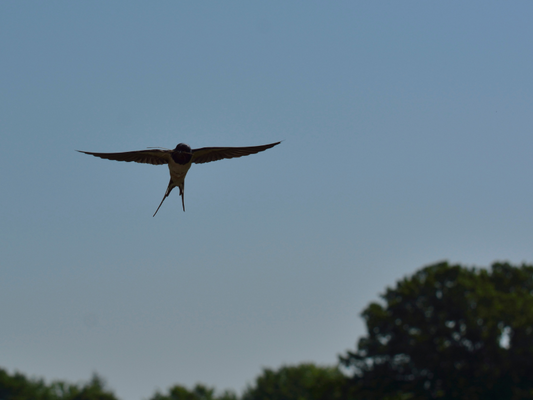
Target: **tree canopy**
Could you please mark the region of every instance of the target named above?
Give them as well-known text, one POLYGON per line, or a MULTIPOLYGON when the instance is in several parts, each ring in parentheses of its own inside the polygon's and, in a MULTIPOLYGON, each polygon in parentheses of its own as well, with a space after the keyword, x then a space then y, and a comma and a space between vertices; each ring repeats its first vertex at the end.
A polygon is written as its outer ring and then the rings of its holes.
POLYGON ((520 399, 533 397, 533 266, 523 265, 515 267, 506 263, 494 263, 490 269, 468 268, 443 262, 421 269, 413 275, 398 282, 395 288, 389 288, 382 296, 385 304, 371 303, 362 313, 369 333, 359 340, 357 351, 347 353, 341 360, 345 366, 352 368, 351 389, 360 399, 425 399, 429 398, 450 399, 520 399))
POLYGON ((343 394, 343 389, 345 381, 345 377, 337 367, 325 366, 320 366, 310 363, 306 363, 293 366, 284 366, 276 370, 264 369, 262 374, 256 378, 255 384, 248 387, 242 397, 242 400, 338 400, 344 399, 343 394))
MULTIPOLYGON (((248 386, 240 399, 245 400, 338 400, 345 399, 342 394, 346 378, 337 367, 325 366, 318 366, 312 363, 306 363, 293 366, 283 366, 276 370, 265 368, 252 385, 248 386)), ((178 384, 168 389, 166 394, 157 393, 149 400, 235 400, 239 398, 234 392, 226 391, 219 395, 215 394, 215 389, 198 383, 192 390, 178 384)))
POLYGON ((202 384, 196 384, 192 390, 187 389, 185 386, 179 385, 175 385, 168 389, 168 394, 162 394, 158 392, 149 400, 237 400, 236 394, 230 391, 226 391, 219 395, 215 395, 215 389, 202 384))
POLYGON ((89 382, 81 385, 70 384, 62 381, 56 381, 48 385, 41 379, 30 379, 20 373, 11 374, 0 368, 0 399, 3 400, 118 400, 111 391, 106 388, 104 380, 95 374, 89 382))
MULTIPOLYGON (((441 262, 424 268, 399 281, 382 295, 382 301, 369 304, 362 314, 367 326, 367 334, 359 340, 357 349, 340 357, 341 364, 350 371, 350 375, 343 374, 338 366, 320 366, 310 363, 281 367, 275 370, 266 368, 240 396, 231 391, 217 393, 214 388, 199 383, 191 389, 179 385, 171 386, 165 394, 157 392, 148 400, 375 400, 420 400, 424 399, 515 400, 533 397, 533 265, 513 266, 507 263, 495 263, 488 269, 473 268, 441 262)), ((71 384, 59 381, 47 384, 42 380, 30 379, 19 373, 10 374, 0 368, 0 400, 118 400, 97 374, 85 384, 71 384)))

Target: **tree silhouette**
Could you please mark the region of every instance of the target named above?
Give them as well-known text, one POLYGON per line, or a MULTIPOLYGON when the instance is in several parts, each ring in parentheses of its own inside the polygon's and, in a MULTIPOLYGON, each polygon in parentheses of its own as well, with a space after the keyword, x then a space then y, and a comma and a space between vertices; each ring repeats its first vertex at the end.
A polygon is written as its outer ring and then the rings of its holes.
POLYGON ((337 400, 346 399, 343 395, 343 390, 346 378, 337 367, 324 367, 309 363, 305 363, 294 366, 284 366, 275 371, 270 369, 265 369, 261 375, 256 378, 255 385, 249 387, 242 396, 242 400, 337 400))
POLYGON ((215 389, 201 384, 196 384, 192 390, 190 390, 181 385, 175 385, 168 389, 168 394, 162 394, 157 392, 149 400, 237 400, 236 394, 230 391, 226 391, 219 395, 215 395, 215 389))
POLYGON ((106 389, 104 380, 95 374, 90 381, 83 385, 79 385, 69 384, 61 381, 57 381, 48 385, 41 379, 29 379, 20 373, 15 373, 11 375, 4 370, 0 368, 0 400, 117 400, 113 393, 106 389))
POLYGON ((489 270, 463 267, 444 262, 421 269, 410 277, 399 281, 394 289, 389 288, 382 296, 385 304, 372 303, 361 313, 367 325, 368 334, 359 340, 357 351, 348 353, 340 359, 342 363, 354 371, 350 382, 351 390, 361 399, 426 399, 430 398, 449 399, 520 399, 533 397, 533 266, 514 267, 506 263, 494 263, 489 270))

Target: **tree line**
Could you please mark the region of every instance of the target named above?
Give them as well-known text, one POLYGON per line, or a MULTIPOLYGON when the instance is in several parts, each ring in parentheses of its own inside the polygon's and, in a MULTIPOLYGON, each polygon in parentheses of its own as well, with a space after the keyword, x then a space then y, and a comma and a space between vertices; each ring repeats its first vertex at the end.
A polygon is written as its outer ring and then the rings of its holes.
MULTIPOLYGON (((180 385, 171 386, 165 393, 157 392, 147 400, 405 400, 441 399, 496 400, 515 400, 533 398, 533 266, 524 264, 517 266, 506 263, 495 263, 488 269, 468 267, 441 262, 421 269, 386 289, 379 302, 371 302, 361 314, 367 326, 367 334, 358 340, 357 348, 340 356, 338 366, 320 366, 310 363, 264 370, 240 396, 231 391, 217 392, 214 388, 199 383, 191 389, 180 385)), ((54 382, 47 384, 43 380, 30 379, 19 373, 10 374, 0 368, 0 400, 119 400, 97 374, 85 384, 54 382)))

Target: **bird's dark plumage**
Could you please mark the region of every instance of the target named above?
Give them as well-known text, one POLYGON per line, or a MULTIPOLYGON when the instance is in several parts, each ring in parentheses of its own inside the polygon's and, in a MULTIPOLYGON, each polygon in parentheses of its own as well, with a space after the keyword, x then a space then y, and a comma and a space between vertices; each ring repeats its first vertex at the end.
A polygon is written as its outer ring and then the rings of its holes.
POLYGON ((198 164, 210 162, 225 159, 237 158, 240 157, 258 153, 273 147, 280 143, 279 141, 275 143, 260 146, 242 147, 206 147, 192 150, 193 153, 192 162, 198 164))
POLYGON ((105 159, 120 161, 144 163, 156 165, 168 164, 170 172, 171 178, 164 197, 154 215, 155 215, 174 187, 179 186, 183 209, 185 212, 184 199, 184 179, 192 163, 199 164, 225 159, 236 158, 258 153, 273 147, 282 142, 277 142, 260 146, 240 147, 207 147, 196 149, 191 149, 188 145, 181 143, 177 145, 175 149, 171 150, 154 149, 114 153, 100 153, 81 151, 77 150, 82 153, 91 155, 105 159))
POLYGON ((82 153, 91 155, 105 159, 119 161, 134 162, 151 164, 156 165, 168 164, 168 161, 170 157, 170 150, 155 150, 148 150, 134 151, 114 153, 98 153, 82 151, 77 150, 82 153))

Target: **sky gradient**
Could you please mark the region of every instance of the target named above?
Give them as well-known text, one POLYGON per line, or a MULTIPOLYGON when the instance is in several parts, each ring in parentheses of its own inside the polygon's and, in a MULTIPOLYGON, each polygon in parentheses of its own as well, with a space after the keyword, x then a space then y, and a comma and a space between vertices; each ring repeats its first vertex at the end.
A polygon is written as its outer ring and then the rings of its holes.
POLYGON ((359 313, 387 287, 421 267, 444 259, 470 266, 486 266, 494 261, 533 262, 533 134, 533 3, 524 1, 374 2, 62 2, 1 1, 0 8, 0 340, 1 367, 48 379, 85 380, 96 370, 123 400, 141 400, 176 383, 191 385, 197 382, 240 391, 265 368, 302 362, 333 363, 366 332, 359 313), (192 166, 185 183, 186 213, 175 190, 152 219, 168 183, 168 167, 100 160, 74 151, 118 152, 188 143, 191 147, 260 145, 283 140, 280 145, 257 155, 192 166))

